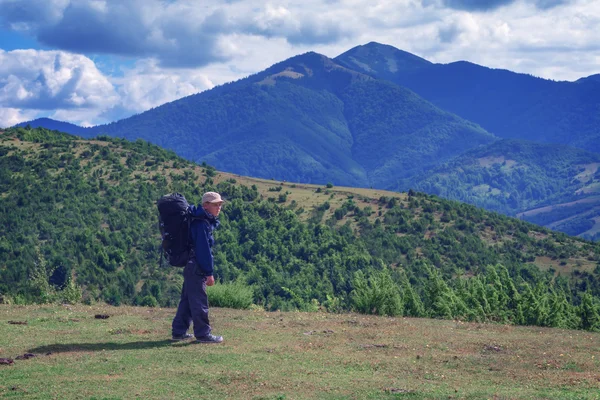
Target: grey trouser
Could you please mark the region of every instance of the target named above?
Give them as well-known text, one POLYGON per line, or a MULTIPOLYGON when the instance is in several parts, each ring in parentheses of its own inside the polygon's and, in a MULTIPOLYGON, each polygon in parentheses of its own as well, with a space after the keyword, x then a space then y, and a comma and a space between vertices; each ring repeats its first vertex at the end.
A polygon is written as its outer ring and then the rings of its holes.
POLYGON ((206 290, 206 276, 202 275, 194 256, 184 268, 184 281, 180 300, 177 311, 172 323, 172 332, 173 336, 180 336, 188 332, 191 322, 193 321, 194 336, 197 338, 205 336, 211 332, 211 328, 209 322, 209 305, 206 290))

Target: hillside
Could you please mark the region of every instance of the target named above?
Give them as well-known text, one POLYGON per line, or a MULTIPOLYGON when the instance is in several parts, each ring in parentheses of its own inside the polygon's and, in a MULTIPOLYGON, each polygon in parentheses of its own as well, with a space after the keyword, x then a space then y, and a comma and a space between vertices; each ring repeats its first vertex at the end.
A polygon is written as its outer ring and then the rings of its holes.
POLYGON ((58 296, 75 296, 77 286, 82 289, 84 303, 96 303, 174 306, 177 302, 182 281, 181 270, 161 265, 155 201, 164 193, 179 191, 195 204, 205 190, 218 190, 228 199, 218 232, 216 254, 217 278, 221 283, 236 282, 251 288, 254 303, 268 310, 308 310, 318 308, 334 311, 355 309, 366 313, 449 318, 600 330, 600 244, 580 240, 495 213, 416 192, 397 193, 256 179, 218 172, 212 166, 192 164, 170 152, 140 140, 133 142, 103 136, 90 141, 53 131, 17 128, 0 134, 0 223, 5 229, 0 241, 0 293, 7 302, 50 301, 58 296), (371 296, 382 289, 391 303, 379 304, 371 296))
POLYGON ((48 130, 54 130, 84 137, 87 136, 89 137, 94 136, 87 133, 90 132, 90 128, 82 127, 71 123, 60 121, 54 120, 50 118, 38 118, 38 119, 26 122, 18 125, 24 127, 28 126, 30 128, 44 128, 48 130))
POLYGON ((387 45, 372 42, 349 50, 334 59, 338 64, 380 79, 388 80, 412 90, 420 96, 441 108, 478 124, 498 137, 568 145, 600 154, 600 82, 593 76, 573 82, 558 82, 500 69, 493 69, 462 61, 445 64, 435 64, 387 45))
POLYGON ((134 140, 140 138, 171 150, 189 160, 209 163, 220 170, 251 176, 309 183, 385 188, 399 179, 424 171, 469 149, 493 141, 494 137, 476 125, 437 108, 408 90, 342 67, 326 57, 315 53, 307 53, 284 61, 250 77, 163 105, 135 116, 103 126, 97 126, 73 133, 90 137, 102 134, 134 140))
POLYGON ((89 306, 0 306, 0 336, 7 339, 0 349, 0 359, 11 359, 14 363, 0 366, 0 395, 4 398, 35 399, 125 399, 135 397, 147 399, 183 398, 222 399, 320 399, 343 398, 378 399, 514 399, 595 400, 600 388, 599 364, 597 351, 600 334, 596 333, 537 327, 523 327, 418 318, 395 318, 347 314, 288 312, 272 312, 210 308, 215 330, 225 337, 222 345, 202 345, 170 342, 170 322, 176 310, 168 308, 89 306), (94 315, 107 315, 107 319, 95 319, 94 315))
POLYGON ((518 216, 531 222, 565 232, 570 235, 585 235, 589 238, 598 238, 600 209, 600 155, 561 145, 546 145, 524 141, 508 140, 501 140, 488 145, 472 150, 441 166, 430 172, 402 182, 401 187, 411 187, 417 190, 472 204, 509 215, 518 216))

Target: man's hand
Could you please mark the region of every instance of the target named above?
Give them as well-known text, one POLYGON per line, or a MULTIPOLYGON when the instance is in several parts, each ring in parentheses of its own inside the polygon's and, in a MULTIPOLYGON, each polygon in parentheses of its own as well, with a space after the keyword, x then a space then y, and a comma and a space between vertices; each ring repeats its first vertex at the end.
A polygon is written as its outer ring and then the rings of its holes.
POLYGON ((206 285, 209 286, 213 286, 215 282, 214 279, 215 278, 211 275, 212 276, 207 276, 206 279, 206 285))

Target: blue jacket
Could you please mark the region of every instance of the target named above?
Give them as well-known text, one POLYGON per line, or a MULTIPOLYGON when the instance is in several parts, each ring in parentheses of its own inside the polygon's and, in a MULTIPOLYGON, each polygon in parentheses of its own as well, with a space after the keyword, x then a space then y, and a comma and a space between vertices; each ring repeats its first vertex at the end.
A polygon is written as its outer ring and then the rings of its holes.
POLYGON ((193 205, 189 207, 193 218, 191 225, 191 237, 194 248, 195 257, 198 265, 203 274, 207 276, 213 275, 214 261, 212 251, 214 243, 213 230, 219 227, 219 219, 207 213, 201 206, 197 207, 193 205))

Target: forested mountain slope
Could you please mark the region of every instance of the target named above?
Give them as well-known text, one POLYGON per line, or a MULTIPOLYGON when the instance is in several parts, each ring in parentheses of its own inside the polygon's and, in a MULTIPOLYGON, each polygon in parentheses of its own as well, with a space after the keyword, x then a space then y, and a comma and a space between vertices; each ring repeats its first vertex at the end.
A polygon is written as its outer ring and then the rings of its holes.
POLYGON ((462 61, 445 64, 434 64, 393 47, 373 42, 350 50, 333 59, 338 63, 346 67, 380 79, 388 80, 408 88, 439 107, 478 124, 498 137, 529 140, 546 143, 564 144, 600 153, 600 82, 594 75, 574 82, 558 82, 500 69, 493 69, 462 61))
POLYGON ((191 202, 197 202, 205 190, 218 190, 228 199, 217 235, 216 262, 217 280, 222 283, 236 281, 253 289, 254 302, 270 310, 301 309, 354 310, 370 313, 502 321, 508 323, 600 329, 600 245, 571 237, 468 205, 413 192, 396 193, 327 186, 304 186, 286 182, 255 179, 216 172, 213 167, 196 165, 144 141, 132 142, 106 137, 86 141, 53 130, 17 128, 0 135, 0 223, 4 227, 0 242, 0 293, 6 302, 47 301, 47 286, 72 289, 74 282, 83 289, 84 302, 103 300, 113 304, 176 305, 182 281, 181 269, 161 265, 155 201, 162 195, 175 190, 185 194, 191 202))
POLYGON ((585 235, 589 238, 596 239, 600 237, 600 155, 570 147, 558 145, 547 145, 524 141, 510 140, 500 140, 489 145, 472 150, 437 168, 432 172, 409 179, 401 183, 401 187, 411 187, 417 190, 468 203, 513 216, 518 215, 526 220, 574 235, 585 235))
POLYGON ((140 138, 174 151, 181 156, 197 162, 205 161, 221 170, 258 177, 322 184, 329 182, 342 185, 386 188, 398 179, 422 172, 471 148, 491 142, 496 139, 476 125, 437 108, 408 90, 342 67, 326 57, 315 53, 306 53, 277 64, 256 75, 169 103, 124 120, 75 132, 89 137, 102 134, 134 140, 140 138))

